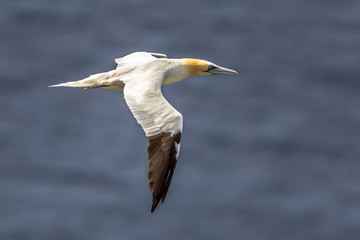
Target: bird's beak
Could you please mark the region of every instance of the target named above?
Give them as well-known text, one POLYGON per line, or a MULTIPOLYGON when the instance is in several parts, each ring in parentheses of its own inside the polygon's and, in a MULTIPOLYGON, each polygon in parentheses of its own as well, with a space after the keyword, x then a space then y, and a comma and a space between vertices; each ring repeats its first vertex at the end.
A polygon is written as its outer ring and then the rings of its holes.
POLYGON ((239 74, 234 70, 232 70, 227 68, 216 66, 216 67, 208 71, 212 74, 239 74))

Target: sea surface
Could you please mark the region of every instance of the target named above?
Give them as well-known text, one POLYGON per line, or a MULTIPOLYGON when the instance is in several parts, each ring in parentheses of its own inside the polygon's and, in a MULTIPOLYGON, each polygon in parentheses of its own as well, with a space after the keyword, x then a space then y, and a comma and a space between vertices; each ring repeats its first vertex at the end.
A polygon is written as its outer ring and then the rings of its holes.
POLYGON ((226 0, 222 1, 86 0, 0 0, 0 240, 62 240, 169 239, 334 240, 360 240, 360 0, 327 1, 299 0, 226 0), (115 68, 114 59, 136 51, 164 52, 171 58, 201 58, 238 71, 239 75, 223 75, 190 78, 176 84, 165 86, 163 92, 168 101, 184 115, 184 126, 180 157, 165 203, 159 205, 154 214, 150 214, 151 198, 147 180, 147 139, 124 102, 123 93, 100 89, 86 91, 70 88, 47 88, 51 84, 76 80, 115 68))

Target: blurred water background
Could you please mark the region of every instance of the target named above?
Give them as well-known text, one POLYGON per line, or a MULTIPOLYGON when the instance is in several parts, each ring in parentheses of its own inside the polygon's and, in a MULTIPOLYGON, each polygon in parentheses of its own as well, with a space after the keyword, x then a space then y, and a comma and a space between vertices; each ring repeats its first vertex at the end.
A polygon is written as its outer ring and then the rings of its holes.
POLYGON ((360 1, 352 0, 335 1, 283 0, 166 1, 126 0, 119 1, 81 0, 45 1, 1 0, 0 8, 0 240, 110 239, 278 239, 305 240, 360 239, 360 66, 360 1), (148 189, 146 152, 147 140, 125 104, 122 93, 99 89, 90 91, 62 88, 49 90, 48 85, 84 78, 91 74, 110 70, 115 67, 114 59, 135 51, 162 52, 173 58, 189 57, 206 59, 239 72, 237 76, 194 77, 173 85, 165 86, 163 92, 170 103, 184 115, 184 126, 181 154, 167 198, 154 214, 150 214, 151 195, 148 189))

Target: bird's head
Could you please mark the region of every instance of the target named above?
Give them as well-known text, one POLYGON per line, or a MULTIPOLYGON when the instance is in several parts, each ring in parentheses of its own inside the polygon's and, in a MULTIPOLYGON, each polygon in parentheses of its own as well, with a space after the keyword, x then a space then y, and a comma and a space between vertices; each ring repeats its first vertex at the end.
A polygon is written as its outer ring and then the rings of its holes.
POLYGON ((200 76, 216 74, 237 74, 237 72, 233 70, 218 66, 217 65, 205 60, 195 59, 185 59, 184 61, 184 65, 190 76, 200 76))

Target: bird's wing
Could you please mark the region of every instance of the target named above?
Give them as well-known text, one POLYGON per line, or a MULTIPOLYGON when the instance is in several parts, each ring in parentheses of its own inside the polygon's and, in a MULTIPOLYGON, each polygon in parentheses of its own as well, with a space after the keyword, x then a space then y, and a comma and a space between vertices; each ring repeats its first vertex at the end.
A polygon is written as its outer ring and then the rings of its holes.
POLYGON ((147 138, 149 141, 147 150, 148 154, 148 177, 150 190, 153 196, 153 200, 151 210, 152 213, 161 199, 163 203, 170 185, 173 174, 177 161, 179 155, 181 134, 180 130, 177 134, 173 135, 170 133, 161 133, 147 138))
POLYGON ((157 58, 167 58, 167 55, 166 54, 158 53, 150 53, 151 55, 157 58))
POLYGON ((148 154, 148 172, 149 186, 153 196, 153 200, 151 212, 153 212, 160 200, 164 201, 166 195, 170 184, 179 153, 180 147, 180 142, 182 127, 182 115, 169 104, 163 96, 160 89, 161 83, 159 86, 143 84, 143 85, 129 83, 125 84, 124 95, 126 102, 137 121, 142 127, 149 141, 147 150, 148 154))
MULTIPOLYGON (((120 58, 115 59, 115 61, 118 65, 122 65, 121 64, 133 61, 133 60, 138 61, 141 59, 144 60, 144 59, 163 58, 167 58, 167 56, 166 54, 158 53, 140 52, 135 52, 120 58)), ((135 63, 136 65, 136 62, 135 63)))

